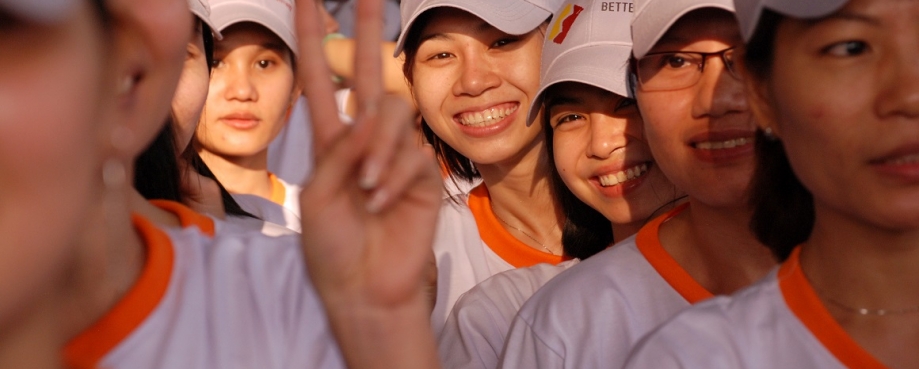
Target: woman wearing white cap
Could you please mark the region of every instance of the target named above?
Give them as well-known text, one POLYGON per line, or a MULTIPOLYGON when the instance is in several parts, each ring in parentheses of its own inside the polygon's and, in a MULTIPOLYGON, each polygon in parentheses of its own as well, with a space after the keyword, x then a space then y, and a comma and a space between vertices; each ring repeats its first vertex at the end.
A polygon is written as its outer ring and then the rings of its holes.
MULTIPOLYGON (((530 112, 532 118, 544 107, 543 124, 549 144, 547 150, 553 165, 553 184, 570 219, 586 225, 580 232, 564 239, 566 253, 582 258, 590 255, 579 255, 585 249, 602 250, 613 243, 629 238, 665 204, 670 204, 680 194, 658 168, 643 137, 641 118, 628 87, 628 65, 631 54, 631 2, 623 2, 611 11, 608 1, 577 1, 565 3, 552 23, 542 50, 541 86, 530 112), (587 217, 591 212, 603 220, 594 226, 587 217), (594 246, 584 243, 602 242, 594 246)), ((535 291, 556 275, 574 265, 578 258, 554 266, 545 264, 503 272, 479 284, 458 300, 438 340, 440 353, 446 368, 496 368, 510 324, 520 307, 535 291)))
MULTIPOLYGON (((72 3, 59 18, 11 0, 0 0, 3 23, 0 42, 13 58, 0 57, 0 101, 11 104, 1 110, 0 191, 0 226, 3 281, 0 308, 1 335, 17 335, 29 324, 29 335, 55 334, 57 347, 69 338, 64 354, 68 367, 89 368, 345 367, 327 331, 327 320, 306 275, 298 237, 268 238, 258 232, 211 236, 196 227, 161 227, 136 212, 129 183, 134 159, 163 126, 185 60, 193 22, 186 0, 110 0, 96 7, 105 15, 94 15, 90 3, 72 3), (47 313, 51 320, 17 319, 47 313)), ((303 198, 318 206, 306 214, 310 251, 325 244, 327 253, 309 258, 337 268, 335 248, 344 245, 372 248, 380 243, 397 252, 400 247, 425 249, 433 237, 433 220, 439 205, 439 178, 433 161, 412 143, 410 108, 379 97, 377 74, 367 72, 359 91, 366 107, 387 103, 386 113, 361 115, 366 120, 352 130, 338 123, 330 86, 312 87, 311 98, 326 103, 313 111, 317 127, 317 143, 326 150, 303 198), (358 181, 358 169, 368 156, 381 158, 393 168, 376 181, 358 181), (405 222, 427 226, 415 233, 396 232, 405 222)), ((12 349, 29 356, 28 335, 0 344, 0 359, 12 349)), ((328 82, 328 73, 318 60, 299 64, 311 79, 328 82)), ((321 30, 304 36, 303 51, 320 53, 321 30)), ((380 43, 373 30, 373 2, 369 2, 367 43, 380 43)), ((424 264, 424 254, 416 260, 399 253, 385 255, 408 265, 424 264)), ((19 367, 34 367, 32 360, 56 360, 52 355, 31 357, 19 367)), ((428 317, 421 308, 415 315, 426 325, 428 317)), ((306 10, 302 19, 318 19, 314 11, 306 10)), ((365 308, 377 301, 365 296, 365 308)))
POLYGON ((714 295, 730 293, 762 277, 775 263, 768 250, 758 243, 747 226, 750 215, 746 193, 754 162, 752 146, 755 129, 741 85, 733 70, 733 48, 742 43, 730 1, 690 1, 636 0, 632 22, 634 90, 644 123, 643 135, 659 168, 679 188, 688 194, 688 202, 649 222, 632 238, 549 282, 522 307, 509 333, 503 359, 504 367, 601 368, 622 366, 632 346, 654 327, 682 309, 714 295))
POLYGON ((432 318, 435 333, 440 330, 456 299, 474 285, 499 272, 542 263, 556 264, 564 260, 561 238, 565 217, 551 191, 548 178, 549 168, 542 125, 527 122, 527 114, 539 86, 538 62, 546 23, 559 4, 559 0, 503 0, 499 1, 413 0, 401 2, 403 25, 396 52, 405 51, 405 74, 422 117, 422 130, 449 174, 448 180, 468 189, 452 192, 441 213, 434 250, 438 268, 437 296, 432 318), (480 177, 483 183, 469 190, 480 177))
POLYGON ((916 368, 919 360, 916 344, 919 333, 919 238, 919 164, 919 47, 919 3, 911 1, 866 0, 807 2, 739 0, 735 2, 748 50, 740 61, 761 131, 757 145, 758 164, 753 193, 755 211, 752 225, 758 236, 784 263, 758 284, 730 297, 721 297, 684 311, 654 333, 632 355, 629 368, 916 368))

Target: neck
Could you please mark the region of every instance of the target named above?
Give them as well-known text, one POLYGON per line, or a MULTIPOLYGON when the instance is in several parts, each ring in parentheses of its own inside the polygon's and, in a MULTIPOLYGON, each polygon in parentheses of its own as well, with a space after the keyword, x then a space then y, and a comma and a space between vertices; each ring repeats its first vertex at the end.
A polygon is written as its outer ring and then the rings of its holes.
POLYGON ((60 304, 58 291, 47 291, 37 303, 24 309, 22 313, 8 320, 11 324, 0 327, 0 368, 62 368, 60 353, 65 340, 60 329, 60 304))
POLYGON ((523 155, 520 159, 507 163, 481 165, 477 164, 477 168, 481 174, 483 181, 489 192, 492 206, 496 216, 506 223, 505 228, 519 240, 540 251, 546 251, 547 247, 553 254, 560 255, 563 249, 561 245, 561 228, 564 223, 564 217, 550 189, 548 177, 549 168, 542 145, 538 145, 535 149, 523 155))
POLYGON ((662 245, 687 272, 701 285, 713 294, 730 294, 763 277, 775 266, 776 262, 769 249, 757 241, 749 228, 751 213, 749 209, 744 206, 732 208, 712 208, 690 197, 690 206, 676 217, 662 225, 660 235, 662 245))
MULTIPOLYGON (((66 321, 62 325, 66 337, 74 337, 107 313, 135 283, 141 272, 145 261, 144 243, 132 224, 130 203, 136 192, 133 188, 109 189, 100 186, 104 194, 97 202, 98 206, 86 210, 86 223, 81 233, 76 240, 77 244, 74 266, 67 277, 63 297, 63 315, 66 321)), ((133 172, 129 170, 129 178, 133 178, 133 172)))
POLYGON ((267 149, 251 156, 241 157, 220 155, 203 149, 198 153, 229 193, 250 194, 270 199, 272 191, 271 183, 268 176, 267 163, 267 149))
POLYGON ((815 225, 811 237, 802 250, 801 265, 806 275, 823 299, 830 298, 851 307, 894 310, 919 306, 919 296, 915 292, 919 286, 919 269, 915 268, 919 260, 919 230, 913 229, 902 230, 886 229, 817 205, 815 225))

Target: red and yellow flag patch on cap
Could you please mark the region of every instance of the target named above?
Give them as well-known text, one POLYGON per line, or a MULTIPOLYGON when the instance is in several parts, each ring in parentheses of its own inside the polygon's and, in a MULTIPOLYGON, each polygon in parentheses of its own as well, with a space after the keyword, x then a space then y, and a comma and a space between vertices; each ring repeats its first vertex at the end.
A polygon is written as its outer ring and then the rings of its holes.
POLYGON ((558 44, 563 43, 571 27, 579 15, 583 11, 583 7, 573 4, 568 4, 558 15, 549 34, 549 39, 558 44))

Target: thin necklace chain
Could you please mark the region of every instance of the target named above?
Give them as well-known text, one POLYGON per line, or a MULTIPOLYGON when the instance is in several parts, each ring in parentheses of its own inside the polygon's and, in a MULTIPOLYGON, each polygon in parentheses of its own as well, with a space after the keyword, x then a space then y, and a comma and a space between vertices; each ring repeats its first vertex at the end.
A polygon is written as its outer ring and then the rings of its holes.
POLYGON ((871 315, 877 316, 896 315, 902 315, 919 312, 919 306, 915 306, 901 309, 880 309, 858 308, 851 307, 822 293, 821 294, 826 300, 836 306, 846 311, 864 316, 871 315))
POLYGON ((544 245, 542 242, 521 229, 514 226, 510 224, 502 218, 492 209, 492 213, 494 214, 497 219, 507 226, 521 233, 535 242, 545 249, 547 253, 557 256, 554 252, 544 245))

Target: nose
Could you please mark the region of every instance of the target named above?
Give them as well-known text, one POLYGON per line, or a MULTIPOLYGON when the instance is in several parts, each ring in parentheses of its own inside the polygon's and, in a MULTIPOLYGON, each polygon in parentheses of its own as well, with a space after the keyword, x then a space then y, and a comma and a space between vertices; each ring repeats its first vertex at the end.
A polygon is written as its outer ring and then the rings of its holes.
POLYGON ((249 101, 258 101, 258 91, 252 79, 247 72, 245 67, 239 66, 234 66, 226 70, 219 76, 215 76, 223 79, 225 88, 224 92, 226 100, 249 101))
POLYGON ((700 118, 705 117, 718 118, 734 113, 747 113, 749 110, 742 82, 732 75, 722 58, 711 58, 706 64, 699 82, 695 87, 696 93, 692 109, 693 118, 700 118))
POLYGON ((590 140, 587 153, 588 157, 599 159, 607 159, 617 150, 626 146, 628 140, 627 135, 628 119, 621 117, 613 117, 603 114, 595 113, 591 114, 590 125, 590 140))
POLYGON ((916 61, 919 56, 919 49, 901 47, 894 57, 886 58, 884 63, 879 66, 882 75, 878 77, 879 92, 876 98, 876 109, 879 117, 895 117, 919 120, 919 65, 916 61))
POLYGON ((496 71, 497 66, 488 59, 484 52, 472 51, 467 51, 462 54, 461 65, 459 71, 460 75, 453 87, 453 93, 457 96, 465 95, 470 96, 478 96, 493 88, 497 87, 501 84, 501 80, 496 71))

